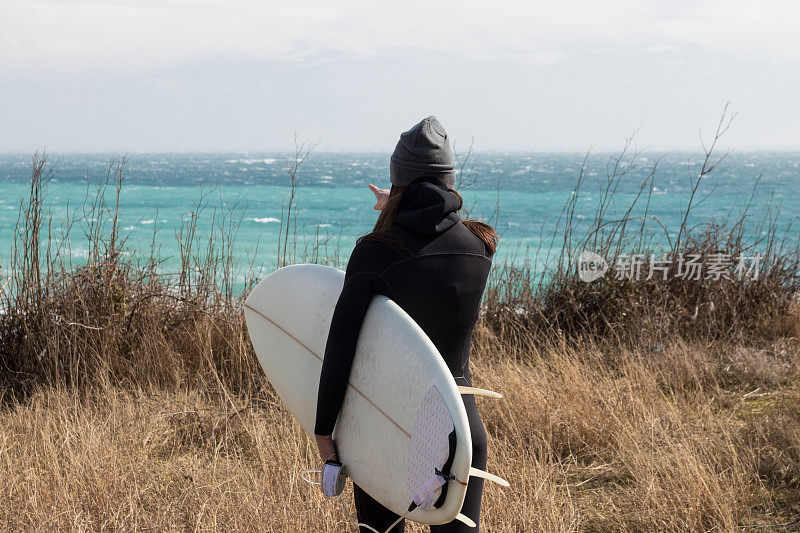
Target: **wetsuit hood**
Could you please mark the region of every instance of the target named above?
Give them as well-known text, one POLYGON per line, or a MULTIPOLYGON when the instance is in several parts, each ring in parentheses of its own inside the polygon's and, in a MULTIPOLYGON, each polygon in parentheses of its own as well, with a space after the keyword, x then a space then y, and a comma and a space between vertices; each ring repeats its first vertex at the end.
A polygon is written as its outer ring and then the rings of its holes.
POLYGON ((460 200, 456 195, 442 188, 433 182, 417 180, 404 189, 395 218, 395 223, 399 226, 421 235, 429 235, 440 234, 455 225, 460 219, 457 212, 460 207, 460 200))

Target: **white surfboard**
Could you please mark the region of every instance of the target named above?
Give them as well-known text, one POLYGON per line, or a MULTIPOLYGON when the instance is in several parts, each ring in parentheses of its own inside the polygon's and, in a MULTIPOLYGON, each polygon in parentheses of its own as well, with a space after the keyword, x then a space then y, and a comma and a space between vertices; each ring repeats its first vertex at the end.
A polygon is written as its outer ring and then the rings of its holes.
MULTIPOLYGON (((456 477, 447 484, 445 501, 433 507, 441 492, 441 488, 406 516, 415 521, 428 524, 441 524, 457 519, 470 523, 469 519, 460 514, 469 476, 485 476, 483 472, 470 468, 472 453, 468 419, 458 387, 437 349, 420 327, 394 302, 382 295, 372 300, 363 323, 344 401, 334 432, 339 458, 352 480, 383 505, 399 515, 406 514, 416 492, 451 458, 450 472, 456 477), (453 430, 455 434, 455 447, 447 437, 453 430)), ((344 272, 330 267, 303 264, 281 268, 263 279, 247 298, 244 309, 249 334, 259 360, 270 382, 305 431, 313 435, 320 372, 333 311, 343 286, 344 272)))

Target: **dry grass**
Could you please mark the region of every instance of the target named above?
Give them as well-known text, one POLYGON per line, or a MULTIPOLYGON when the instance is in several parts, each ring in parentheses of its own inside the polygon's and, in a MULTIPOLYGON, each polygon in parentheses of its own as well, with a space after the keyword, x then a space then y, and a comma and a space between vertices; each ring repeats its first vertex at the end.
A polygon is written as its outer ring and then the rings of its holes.
POLYGON ((496 267, 486 291, 486 321, 496 332, 537 331, 537 338, 549 339, 554 333, 577 338, 613 339, 628 344, 665 342, 677 336, 697 342, 721 341, 747 344, 796 336, 798 296, 800 292, 800 240, 793 231, 794 213, 784 214, 770 201, 757 212, 752 206, 759 191, 760 176, 742 205, 731 206, 726 215, 711 219, 700 217, 695 209, 715 193, 708 180, 729 154, 716 155, 716 144, 734 119, 725 106, 710 144, 703 146, 703 154, 696 168, 687 173, 688 186, 681 199, 680 227, 667 228, 653 213, 659 161, 644 165, 630 137, 619 154, 610 156, 593 187, 589 180, 588 154, 553 230, 533 259, 529 255, 496 267), (585 284, 577 275, 580 254, 588 250, 606 259, 611 270, 604 278, 585 284), (681 276, 680 261, 694 258, 704 267, 699 276, 681 276), (734 273, 737 259, 760 256, 753 270, 734 273), (584 198, 590 200, 594 214, 583 221, 577 207, 584 198), (709 267, 715 260, 730 263, 723 276, 710 275, 709 267), (637 264, 616 276, 613 266, 637 264), (636 171, 646 174, 642 181, 629 182, 636 171), (625 196, 619 192, 627 189, 636 192, 625 196), (667 268, 665 279, 657 268, 667 268), (550 248, 559 250, 557 254, 549 254, 550 248))
MULTIPOLYGON (((665 348, 656 362, 646 353, 589 345, 577 349, 555 344, 520 361, 497 350, 503 347, 485 331, 479 334, 474 370, 478 384, 505 392, 505 400, 480 402, 490 441, 490 469, 513 483, 509 490, 487 485, 482 514, 486 531, 734 531, 743 530, 796 531, 800 526, 800 388, 797 377, 800 354, 789 346, 777 345, 767 350, 730 353, 729 365, 742 364, 737 385, 727 385, 719 354, 679 343, 665 348), (613 371, 603 361, 611 356, 618 362, 613 371)), ((81 391, 74 388, 42 387, 21 402, 8 402, 0 420, 0 489, 0 522, 9 529, 162 531, 195 530, 246 531, 332 531, 347 530, 341 510, 300 479, 300 470, 317 466, 314 446, 277 400, 268 393, 250 398, 188 385, 175 390, 99 387, 81 391)))

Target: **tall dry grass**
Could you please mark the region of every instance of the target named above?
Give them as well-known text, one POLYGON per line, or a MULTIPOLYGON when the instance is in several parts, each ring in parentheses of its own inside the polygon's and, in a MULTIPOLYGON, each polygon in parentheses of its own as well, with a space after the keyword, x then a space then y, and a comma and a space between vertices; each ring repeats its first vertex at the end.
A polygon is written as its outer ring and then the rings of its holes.
MULTIPOLYGON (((118 228, 119 197, 123 182, 123 162, 111 163, 108 174, 66 222, 53 221, 45 202, 49 169, 45 157, 36 156, 33 161, 30 194, 21 204, 12 265, 4 287, 0 292, 0 305, 5 311, 0 317, 0 381, 8 397, 26 394, 41 385, 86 388, 97 386, 163 387, 196 386, 236 392, 261 390, 265 382, 252 352, 241 313, 242 288, 233 284, 237 261, 233 245, 240 220, 232 212, 205 212, 205 198, 201 198, 176 232, 180 254, 180 271, 169 275, 159 269, 161 261, 152 245, 150 256, 140 256, 127 248, 118 228), (85 262, 74 266, 69 252, 72 232, 79 232, 89 248, 85 262), (198 221, 202 215, 210 219, 211 230, 205 234, 198 230, 198 221)), ((247 280, 244 291, 253 284, 247 280)))
MULTIPOLYGON (((231 213, 205 213, 199 208, 177 232, 181 251, 181 272, 165 276, 154 252, 147 258, 128 253, 117 226, 119 189, 123 186, 123 163, 113 166, 75 218, 62 225, 47 214, 47 160, 36 157, 33 166, 30 194, 21 207, 13 269, 2 294, 5 313, 0 316, 0 502, 0 522, 7 530, 134 531, 220 530, 229 531, 341 531, 348 527, 340 510, 300 479, 301 470, 317 466, 316 450, 270 389, 253 355, 240 310, 241 293, 232 281, 237 220, 231 213), (71 231, 82 231, 91 249, 84 265, 69 264, 71 231), (197 231, 197 220, 214 216, 210 235, 197 231)), ((487 484, 482 517, 485 531, 799 531, 800 523, 800 319, 796 302, 796 255, 791 247, 773 247, 771 267, 751 285, 700 283, 689 288, 655 283, 643 290, 628 282, 576 283, 571 249, 582 240, 566 229, 564 255, 544 286, 532 272, 501 264, 495 272, 473 343, 473 373, 477 385, 503 392, 506 399, 479 403, 490 441, 489 469, 513 483, 507 490, 487 484), (699 298, 712 298, 724 312, 707 312, 700 323, 682 315, 699 298), (633 305, 632 318, 617 312, 633 305), (768 313, 751 321, 750 312, 768 313)), ((746 232, 719 231, 717 240, 704 238, 708 229, 688 227, 680 239, 710 253, 734 241, 747 248, 746 232)), ((303 259, 288 239, 297 198, 290 196, 279 247, 282 262, 303 259)), ((632 249, 621 226, 603 251, 611 255, 632 249)))
MULTIPOLYGON (((743 351, 731 358, 746 386, 740 390, 724 387, 726 367, 714 366, 715 355, 681 343, 666 347, 658 361, 637 351, 616 351, 617 369, 606 367, 607 348, 587 345, 579 349, 557 344, 528 355, 524 362, 498 351, 497 341, 484 332, 479 335, 474 370, 479 385, 503 391, 507 399, 480 403, 490 442, 489 469, 512 482, 508 490, 487 484, 482 517, 485 531, 797 531, 800 508, 800 421, 798 380, 786 383, 787 370, 797 371, 798 355, 777 344, 771 351, 743 351)), ((0 422, 0 498, 11 505, 0 506, 0 522, 10 529, 96 531, 100 530, 347 531, 342 511, 299 477, 302 469, 316 467, 315 447, 276 398, 217 394, 196 385, 173 390, 111 386, 83 389, 43 386, 23 401, 8 405, 0 422)))
POLYGON ((730 153, 717 154, 719 142, 735 118, 726 105, 696 167, 688 166, 688 182, 678 227, 667 228, 651 210, 660 161, 644 166, 640 152, 633 147, 633 137, 627 138, 621 152, 609 157, 597 189, 587 190, 588 153, 550 237, 542 242, 558 251, 549 255, 538 249, 534 258, 498 265, 486 292, 485 320, 496 332, 535 331, 542 340, 563 334, 580 342, 584 339, 614 339, 627 345, 664 343, 675 336, 696 342, 721 341, 751 344, 798 336, 797 313, 800 291, 800 240, 791 231, 795 213, 783 213, 771 202, 759 211, 752 206, 759 191, 760 176, 741 207, 715 219, 705 219, 697 215, 697 208, 715 192, 708 181, 730 153), (612 270, 598 280, 588 284, 577 277, 580 253, 588 250, 606 259, 612 270), (680 261, 693 259, 705 266, 699 277, 679 275, 680 261), (578 205, 585 196, 593 197, 593 216, 584 221, 578 215, 578 205), (716 262, 731 262, 723 277, 709 276, 708 266, 716 262), (740 257, 754 258, 758 260, 743 263, 743 275, 736 274, 734 266, 740 257), (618 277, 612 267, 627 263, 630 269, 618 277), (529 259, 546 264, 535 271, 529 259), (624 190, 635 190, 634 194, 622 195, 624 190), (631 267, 633 257, 638 266, 631 267))

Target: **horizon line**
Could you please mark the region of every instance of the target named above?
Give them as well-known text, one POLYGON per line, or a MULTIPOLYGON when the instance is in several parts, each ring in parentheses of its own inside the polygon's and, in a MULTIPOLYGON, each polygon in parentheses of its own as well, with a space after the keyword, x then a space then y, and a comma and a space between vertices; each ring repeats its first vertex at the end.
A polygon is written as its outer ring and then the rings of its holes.
MULTIPOLYGON (((151 154, 220 154, 229 153, 248 154, 252 153, 271 154, 291 154, 294 149, 192 149, 164 150, 150 149, 140 150, 84 149, 51 150, 38 148, 31 150, 0 150, 0 156, 14 156, 40 154, 71 155, 100 155, 119 154, 123 155, 134 154, 146 155, 151 154)), ((594 149, 588 147, 583 149, 571 149, 567 148, 557 149, 479 149, 473 148, 471 155, 487 154, 595 154, 620 153, 621 149, 602 148, 594 149)), ((771 153, 787 153, 800 152, 800 146, 787 146, 767 146, 733 147, 719 152, 744 153, 762 152, 771 153)), ((384 150, 363 148, 359 149, 352 149, 337 149, 313 150, 310 154, 385 154, 389 157, 393 149, 384 150)), ((702 146, 694 147, 674 147, 666 148, 646 147, 638 150, 638 154, 657 153, 663 154, 677 153, 702 152, 702 146)), ((629 149, 628 153, 636 153, 629 149)))

